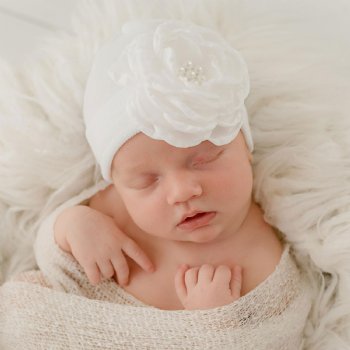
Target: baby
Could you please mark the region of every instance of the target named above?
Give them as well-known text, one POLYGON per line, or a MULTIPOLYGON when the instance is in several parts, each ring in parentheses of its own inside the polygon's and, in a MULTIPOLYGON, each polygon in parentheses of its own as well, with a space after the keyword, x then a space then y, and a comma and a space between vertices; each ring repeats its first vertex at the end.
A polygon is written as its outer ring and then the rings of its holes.
POLYGON ((283 246, 273 228, 264 221, 263 213, 252 197, 253 180, 251 162, 253 145, 244 101, 249 92, 248 72, 244 60, 220 35, 211 30, 180 21, 159 21, 126 24, 118 37, 99 50, 87 84, 84 106, 84 115, 87 138, 108 186, 90 198, 88 204, 67 208, 57 218, 54 229, 55 240, 63 250, 72 254, 84 269, 92 284, 97 284, 104 278, 115 278, 125 291, 147 304, 166 310, 214 308, 231 303, 254 289, 273 273, 281 258, 283 246))

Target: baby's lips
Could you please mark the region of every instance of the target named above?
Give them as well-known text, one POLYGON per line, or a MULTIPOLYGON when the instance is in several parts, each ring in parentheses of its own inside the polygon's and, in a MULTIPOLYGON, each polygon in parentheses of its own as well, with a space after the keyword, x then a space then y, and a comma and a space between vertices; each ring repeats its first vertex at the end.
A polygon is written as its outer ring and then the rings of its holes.
POLYGON ((180 229, 186 231, 192 231, 196 229, 201 227, 206 226, 215 218, 216 214, 216 212, 198 212, 193 215, 191 215, 186 218, 180 223, 176 226, 180 229))
POLYGON ((183 215, 179 223, 180 224, 184 222, 187 218, 192 217, 193 217, 199 213, 203 212, 198 210, 194 210, 192 211, 187 213, 183 215))

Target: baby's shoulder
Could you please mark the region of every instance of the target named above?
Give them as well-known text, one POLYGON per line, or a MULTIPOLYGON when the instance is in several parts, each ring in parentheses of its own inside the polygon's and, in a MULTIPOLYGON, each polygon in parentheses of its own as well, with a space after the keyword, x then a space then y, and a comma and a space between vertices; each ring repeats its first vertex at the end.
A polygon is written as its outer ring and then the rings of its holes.
POLYGON ((111 185, 98 192, 89 199, 89 207, 99 211, 106 215, 113 217, 117 223, 122 225, 129 216, 125 206, 120 196, 114 186, 111 185))
POLYGON ((113 196, 113 186, 111 185, 93 195, 89 200, 88 206, 92 208, 101 212, 107 215, 110 215, 112 210, 110 205, 111 199, 112 194, 113 196))

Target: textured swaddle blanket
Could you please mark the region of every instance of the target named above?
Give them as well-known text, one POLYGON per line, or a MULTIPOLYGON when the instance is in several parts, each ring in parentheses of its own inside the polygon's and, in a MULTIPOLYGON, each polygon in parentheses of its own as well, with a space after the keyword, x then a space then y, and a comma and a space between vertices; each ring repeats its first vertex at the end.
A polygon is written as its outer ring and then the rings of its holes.
POLYGON ((215 309, 190 311, 182 310, 173 311, 161 310, 143 303, 128 293, 111 280, 106 281, 97 286, 92 286, 80 267, 71 256, 60 250, 54 241, 52 232, 54 219, 60 211, 66 207, 79 203, 103 187, 100 183, 94 188, 86 191, 57 209, 43 224, 39 232, 35 248, 40 271, 27 272, 0 287, 0 349, 177 349, 279 349, 298 349, 302 347, 302 337, 305 321, 310 309, 311 301, 311 292, 307 281, 294 262, 288 244, 285 248, 280 261, 274 272, 256 288, 235 302, 215 309))

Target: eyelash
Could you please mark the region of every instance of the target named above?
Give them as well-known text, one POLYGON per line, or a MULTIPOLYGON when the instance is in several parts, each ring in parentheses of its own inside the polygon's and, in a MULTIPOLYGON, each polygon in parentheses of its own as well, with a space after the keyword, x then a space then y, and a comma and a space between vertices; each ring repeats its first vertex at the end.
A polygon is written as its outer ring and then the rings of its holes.
POLYGON ((192 164, 196 166, 197 165, 205 164, 213 162, 218 159, 223 152, 223 150, 220 151, 214 155, 213 156, 209 156, 209 157, 203 160, 203 159, 199 161, 196 162, 196 161, 192 164))
POLYGON ((153 177, 150 179, 145 180, 145 185, 143 182, 142 184, 138 186, 134 186, 134 189, 141 190, 149 188, 149 187, 158 181, 158 177, 153 177))

